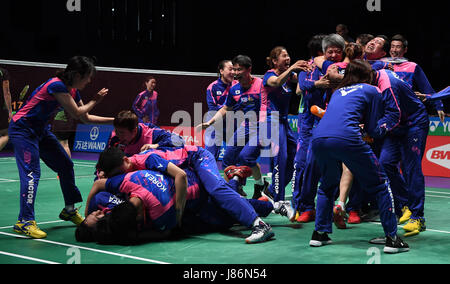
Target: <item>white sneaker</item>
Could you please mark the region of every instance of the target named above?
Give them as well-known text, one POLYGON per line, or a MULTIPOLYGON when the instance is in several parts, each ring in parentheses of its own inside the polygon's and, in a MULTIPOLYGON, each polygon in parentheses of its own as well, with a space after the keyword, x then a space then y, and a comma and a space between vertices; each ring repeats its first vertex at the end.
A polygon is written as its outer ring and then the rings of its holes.
POLYGON ((271 226, 263 222, 260 222, 259 225, 253 227, 251 235, 245 240, 247 244, 252 244, 264 242, 270 239, 275 236, 275 235, 272 230, 271 226))
POLYGON ((274 203, 274 212, 283 216, 285 216, 292 222, 294 221, 295 217, 295 213, 296 213, 292 207, 290 201, 279 201, 274 203))

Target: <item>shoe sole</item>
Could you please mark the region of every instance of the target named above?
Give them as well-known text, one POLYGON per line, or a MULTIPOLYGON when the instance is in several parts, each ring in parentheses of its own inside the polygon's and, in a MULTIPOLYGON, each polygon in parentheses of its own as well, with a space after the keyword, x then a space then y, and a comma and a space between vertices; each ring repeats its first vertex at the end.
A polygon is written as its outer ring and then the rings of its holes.
POLYGON ((83 223, 84 219, 79 222, 76 222, 70 219, 61 218, 60 216, 60 220, 68 222, 72 222, 74 224, 78 226, 82 223, 83 223))
POLYGON ((417 230, 409 231, 404 234, 404 237, 408 237, 417 235, 426 230, 424 229, 422 230, 417 230))
POLYGON ((380 237, 372 239, 368 242, 371 244, 380 245, 386 245, 386 238, 384 237, 380 237))
POLYGON ((315 220, 316 219, 308 220, 300 220, 296 219, 295 221, 298 223, 302 223, 302 224, 314 222, 315 220))
POLYGON ((411 249, 409 248, 398 248, 388 247, 384 247, 384 253, 393 254, 405 252, 407 252, 411 249))
POLYGON ((314 222, 315 220, 315 213, 311 219, 303 220, 299 220, 299 218, 295 219, 296 222, 301 223, 307 223, 314 222))
POLYGON ((255 244, 265 242, 269 240, 275 236, 276 235, 272 232, 269 232, 271 233, 267 235, 262 238, 262 239, 255 241, 250 240, 246 239, 245 242, 248 244, 255 244))
POLYGON ((47 237, 47 235, 43 236, 38 236, 40 237, 33 236, 27 232, 20 229, 18 229, 14 228, 13 231, 19 234, 24 235, 30 238, 35 239, 43 239, 47 237))
POLYGON ((309 244, 312 247, 320 247, 326 245, 332 244, 332 243, 331 239, 330 241, 326 241, 324 242, 315 240, 311 240, 309 244))

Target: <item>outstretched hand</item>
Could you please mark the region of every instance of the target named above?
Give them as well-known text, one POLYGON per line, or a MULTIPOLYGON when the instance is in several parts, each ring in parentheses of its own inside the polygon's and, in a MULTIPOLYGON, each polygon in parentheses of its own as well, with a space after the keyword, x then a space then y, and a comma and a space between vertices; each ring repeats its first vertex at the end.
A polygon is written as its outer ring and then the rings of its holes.
POLYGON ((211 126, 210 125, 209 123, 203 123, 198 125, 195 128, 196 133, 201 133, 201 131, 206 129, 211 126))
POLYGON ((102 88, 95 96, 94 100, 98 102, 102 100, 103 100, 104 97, 108 94, 109 90, 110 89, 102 88))

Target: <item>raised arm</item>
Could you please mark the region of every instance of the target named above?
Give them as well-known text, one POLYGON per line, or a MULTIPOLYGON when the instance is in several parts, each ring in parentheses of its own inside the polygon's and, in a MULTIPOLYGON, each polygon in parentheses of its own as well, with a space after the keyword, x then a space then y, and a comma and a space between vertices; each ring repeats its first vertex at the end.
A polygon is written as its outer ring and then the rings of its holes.
POLYGON ((9 119, 10 121, 12 118, 12 113, 11 100, 10 85, 9 80, 5 80, 2 85, 3 93, 4 97, 5 105, 6 106, 8 111, 9 119))
POLYGON ((90 102, 86 104, 82 104, 78 105, 69 93, 55 93, 54 95, 56 99, 67 112, 75 119, 80 119, 84 122, 89 122, 88 112, 92 110, 108 93, 108 89, 104 88, 98 92, 90 102))
POLYGON ((206 129, 216 122, 217 120, 221 119, 226 115, 227 111, 231 111, 232 109, 231 107, 225 106, 224 106, 207 122, 196 126, 196 131, 199 132, 203 129, 206 129))
POLYGON ((88 216, 88 211, 89 205, 93 197, 100 192, 105 190, 106 186, 106 183, 107 179, 98 179, 93 185, 87 199, 85 209, 85 216, 88 216))
POLYGON ((308 63, 308 62, 303 60, 299 60, 291 66, 285 71, 277 77, 278 76, 274 76, 270 77, 267 81, 267 85, 271 87, 279 87, 286 83, 290 77, 292 73, 292 72, 301 71, 299 70, 306 71, 310 71, 311 67, 308 63))

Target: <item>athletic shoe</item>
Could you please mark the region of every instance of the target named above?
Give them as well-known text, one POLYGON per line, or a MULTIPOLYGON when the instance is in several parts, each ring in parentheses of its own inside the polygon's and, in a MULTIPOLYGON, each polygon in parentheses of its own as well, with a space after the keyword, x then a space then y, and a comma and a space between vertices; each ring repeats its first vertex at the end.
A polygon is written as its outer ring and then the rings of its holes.
POLYGON ((410 249, 407 243, 403 241, 400 237, 396 236, 394 238, 389 236, 387 236, 386 239, 386 243, 384 248, 384 252, 387 253, 393 254, 402 252, 406 252, 410 249))
POLYGON ((325 245, 332 244, 332 240, 329 238, 327 233, 320 233, 316 231, 314 231, 311 239, 310 243, 309 243, 311 247, 319 247, 325 245))
POLYGON ((315 221, 316 210, 310 210, 302 213, 300 215, 297 219, 296 217, 296 221, 300 223, 308 223, 314 221, 315 221))
POLYGON ((296 211, 296 216, 295 214, 294 221, 296 221, 300 216, 300 212, 298 211, 296 211))
POLYGON ((359 215, 359 212, 357 211, 350 211, 349 214, 348 221, 346 221, 350 224, 357 224, 361 223, 361 219, 359 215))
POLYGON ((370 244, 381 245, 385 245, 386 243, 386 237, 376 237, 378 238, 374 238, 370 240, 369 241, 370 244))
POLYGON ((247 244, 252 244, 264 242, 270 239, 275 236, 275 235, 272 230, 271 226, 261 221, 260 221, 259 225, 253 227, 251 235, 245 240, 247 244))
POLYGON ((401 224, 405 223, 409 220, 410 220, 412 213, 407 206, 404 206, 402 209, 402 215, 399 220, 399 224, 401 224))
POLYGON ((426 230, 425 221, 425 219, 424 218, 420 218, 416 219, 411 218, 408 222, 403 228, 405 231, 406 232, 404 236, 407 237, 419 234, 421 232, 426 230))
POLYGON ((274 198, 272 194, 270 193, 268 187, 269 189, 270 184, 264 178, 264 185, 260 185, 256 184, 254 186, 254 194, 252 198, 253 199, 258 199, 263 196, 267 197, 269 200, 270 201, 273 203, 274 198))
POLYGON ((16 233, 23 234, 35 239, 39 239, 46 238, 47 236, 48 235, 37 227, 36 221, 25 221, 21 220, 23 221, 18 221, 14 226, 14 230, 16 233))
POLYGON ((230 180, 237 176, 239 177, 239 182, 242 184, 244 184, 246 178, 250 177, 252 175, 252 171, 250 167, 246 166, 239 166, 241 167, 233 166, 228 166, 224 171, 225 174, 229 181, 230 180))
POLYGON ((380 221, 379 210, 377 209, 371 209, 367 212, 365 212, 361 211, 359 217, 360 215, 361 221, 362 222, 375 222, 380 221))
POLYGON ((338 229, 344 229, 348 228, 346 226, 345 220, 346 222, 346 213, 342 208, 340 205, 336 205, 333 209, 333 221, 334 223, 338 229))
POLYGON ((265 196, 260 196, 262 197, 258 198, 259 201, 270 202, 270 200, 265 196))
POLYGON ((77 209, 76 208, 73 212, 69 212, 64 208, 61 212, 59 216, 60 219, 66 221, 70 221, 76 225, 79 226, 84 220, 84 218, 79 214, 79 210, 77 209))
POLYGON ((288 218, 291 222, 295 221, 295 212, 291 205, 291 202, 289 201, 279 201, 274 203, 274 212, 277 214, 279 214, 288 218))

